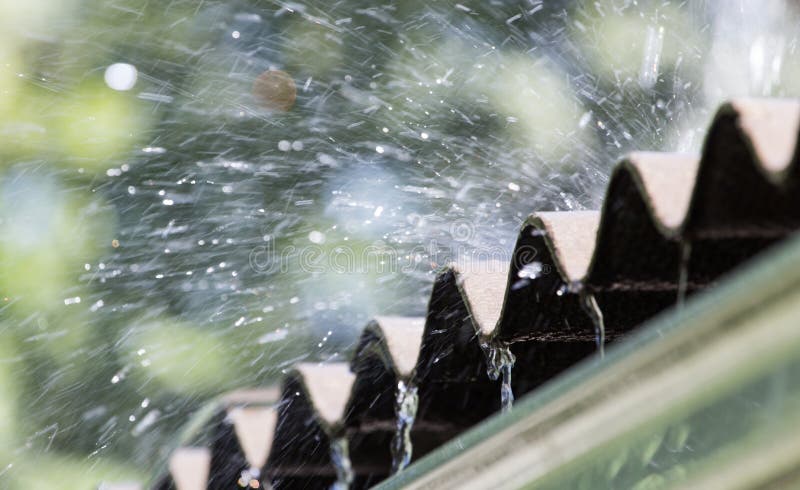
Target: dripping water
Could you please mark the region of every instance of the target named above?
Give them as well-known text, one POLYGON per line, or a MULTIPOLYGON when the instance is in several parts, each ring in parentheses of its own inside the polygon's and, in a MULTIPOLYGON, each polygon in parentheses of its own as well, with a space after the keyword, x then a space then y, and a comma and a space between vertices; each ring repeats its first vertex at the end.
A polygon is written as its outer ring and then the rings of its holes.
POLYGON ((691 241, 685 240, 680 243, 680 254, 679 277, 677 297, 677 304, 679 308, 682 308, 684 304, 687 292, 689 271, 689 262, 691 254, 691 241))
POLYGON ((582 308, 590 318, 594 326, 596 347, 602 359, 604 356, 605 332, 604 318, 594 295, 584 288, 581 290, 579 295, 582 308))
MULTIPOLYGON (((513 361, 505 362, 501 365, 501 373, 502 377, 501 388, 501 406, 503 413, 510 412, 514 401, 514 396, 511 384, 511 376, 513 365, 513 361)), ((509 351, 508 355, 512 355, 509 351)))
POLYGON ((418 394, 417 387, 410 383, 400 380, 397 385, 397 389, 395 401, 396 425, 396 431, 392 441, 392 474, 396 473, 404 469, 410 463, 413 449, 411 438, 411 430, 414 423, 418 407, 418 394))
POLYGON ((345 436, 334 439, 331 443, 330 450, 331 461, 336 471, 337 478, 330 490, 348 490, 353 481, 354 477, 351 460, 350 461, 348 442, 345 436))
POLYGON ((510 412, 514 401, 513 391, 511 385, 511 374, 515 361, 515 357, 506 343, 494 342, 483 344, 482 346, 487 358, 487 375, 492 381, 502 377, 501 388, 501 408, 503 413, 510 412))

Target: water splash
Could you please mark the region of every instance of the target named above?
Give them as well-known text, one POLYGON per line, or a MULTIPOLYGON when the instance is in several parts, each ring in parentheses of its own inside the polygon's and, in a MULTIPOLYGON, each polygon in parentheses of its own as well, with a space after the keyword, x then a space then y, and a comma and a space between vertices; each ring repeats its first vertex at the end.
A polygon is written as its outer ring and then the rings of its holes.
POLYGON ((687 240, 683 240, 680 245, 681 253, 679 269, 677 300, 678 309, 684 306, 688 286, 689 268, 689 264, 691 253, 691 242, 687 240))
POLYGON ((417 387, 410 383, 406 384, 403 380, 398 381, 395 401, 396 425, 396 431, 392 441, 391 452, 392 450, 392 474, 396 473, 404 469, 410 463, 413 449, 411 438, 411 430, 414 423, 418 408, 418 392, 417 387))
POLYGON ((242 488, 258 488, 260 485, 260 469, 255 467, 250 468, 242 471, 239 479, 237 482, 238 486, 242 488))
POLYGON ((707 100, 714 104, 732 94, 743 94, 767 96, 772 95, 788 85, 786 62, 791 63, 795 34, 787 34, 793 32, 796 21, 790 13, 792 8, 786 0, 768 1, 752 1, 739 1, 735 9, 719 3, 708 11, 713 15, 713 29, 708 60, 704 67, 704 82, 703 87, 707 100))
POLYGON ((502 377, 501 388, 501 408, 503 413, 510 412, 514 401, 513 391, 511 385, 511 374, 516 359, 507 344, 496 341, 482 345, 487 361, 487 375, 492 381, 502 377))
POLYGON ((517 275, 519 279, 512 284, 511 289, 516 290, 526 287, 534 280, 539 278, 543 271, 545 271, 545 267, 540 261, 533 261, 533 262, 526 264, 518 271, 517 275))
POLYGON ((579 295, 581 305, 586 314, 590 317, 594 326, 596 346, 601 358, 604 358, 605 328, 603 316, 595 297, 592 293, 583 288, 579 295))
POLYGON ((349 445, 346 437, 342 436, 333 440, 330 445, 330 451, 331 461, 336 471, 337 479, 329 490, 348 490, 354 479, 354 475, 352 465, 349 454, 349 445))

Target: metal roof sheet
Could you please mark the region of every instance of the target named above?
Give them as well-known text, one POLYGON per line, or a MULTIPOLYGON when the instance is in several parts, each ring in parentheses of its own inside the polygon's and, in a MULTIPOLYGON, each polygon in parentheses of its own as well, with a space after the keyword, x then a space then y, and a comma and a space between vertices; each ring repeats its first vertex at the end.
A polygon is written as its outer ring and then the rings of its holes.
MULTIPOLYGON (((800 227, 800 167, 797 148, 800 102, 793 100, 737 99, 720 107, 711 125, 701 155, 632 153, 613 172, 601 211, 535 212, 522 224, 510 265, 490 262, 450 265, 438 274, 433 286, 426 318, 377 317, 365 328, 351 364, 297 365, 284 382, 280 403, 257 412, 231 412, 235 430, 219 433, 237 442, 218 442, 215 451, 225 453, 235 476, 246 465, 258 465, 276 488, 299 482, 309 487, 330 485, 335 475, 327 451, 333 438, 348 437, 358 488, 373 484, 389 475, 391 460, 389 446, 395 425, 394 403, 399 380, 419 387, 419 410, 411 433, 415 459, 499 410, 499 381, 488 379, 486 349, 507 346, 517 359, 511 381, 515 394, 525 394, 596 351, 594 318, 585 308, 585 295, 591 294, 605 321, 606 341, 613 342, 629 334, 632 329, 677 302, 682 291, 689 295, 716 283, 721 276, 800 227), (262 432, 250 439, 249 431, 262 432)), ((246 396, 238 399, 246 404, 257 400, 246 396)))

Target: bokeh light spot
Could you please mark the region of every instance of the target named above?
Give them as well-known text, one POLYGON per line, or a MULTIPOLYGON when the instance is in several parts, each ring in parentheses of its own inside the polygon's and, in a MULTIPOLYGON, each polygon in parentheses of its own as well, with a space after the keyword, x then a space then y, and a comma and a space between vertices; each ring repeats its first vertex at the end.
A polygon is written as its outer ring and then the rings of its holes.
POLYGON ((126 91, 131 89, 135 86, 138 76, 138 72, 135 66, 125 63, 115 63, 107 67, 104 76, 105 83, 114 90, 121 91, 126 91))
POLYGON ((296 86, 294 81, 290 75, 283 71, 279 70, 268 70, 261 74, 255 81, 253 87, 253 95, 263 107, 269 110, 285 112, 291 109, 295 103, 296 95, 296 86))

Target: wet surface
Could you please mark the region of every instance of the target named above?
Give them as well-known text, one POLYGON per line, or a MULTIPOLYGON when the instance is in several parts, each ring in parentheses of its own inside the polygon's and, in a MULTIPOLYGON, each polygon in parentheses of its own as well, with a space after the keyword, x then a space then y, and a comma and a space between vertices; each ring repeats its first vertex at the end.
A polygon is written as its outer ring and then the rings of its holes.
MULTIPOLYGON (((82 489, 102 479, 143 479, 189 414, 214 395, 235 387, 275 384, 294 361, 343 361, 354 348, 357 332, 373 314, 424 315, 435 272, 450 261, 470 256, 510 258, 518 225, 533 209, 568 210, 598 207, 614 161, 631 149, 696 150, 716 102, 730 94, 798 95, 796 6, 782 2, 743 2, 734 10, 708 4, 644 6, 622 0, 605 6, 588 2, 454 3, 403 2, 402 6, 333 2, 172 1, 164 3, 39 0, 21 7, 12 1, 0 5, 0 367, 0 477, 17 489, 52 475, 68 475, 82 489)), ((475 379, 466 392, 420 387, 420 418, 443 422, 455 411, 458 425, 479 420, 500 406, 500 385, 486 378, 485 362, 472 373, 448 363, 447 349, 424 359, 432 380, 475 379)), ((710 224, 729 214, 757 215, 791 200, 784 194, 758 208, 739 200, 732 173, 712 172, 702 178, 723 183, 695 224, 699 239, 687 271, 689 292, 722 273, 706 258, 732 253, 710 224)), ((587 321, 574 297, 551 304, 576 326, 573 338, 587 321)), ((483 353, 464 339, 443 335, 452 355, 477 360, 483 353)), ((603 290, 595 296, 602 311, 614 313, 619 293, 603 290)), ((563 285, 531 267, 518 279, 563 285)), ((438 311, 434 325, 449 326, 458 312, 438 311)), ((651 314, 613 313, 628 326, 651 314)), ((642 304, 668 304, 664 291, 650 294, 642 304)), ((764 225, 778 231, 795 225, 793 219, 764 225)), ((743 257, 772 239, 756 237, 743 257)), ((764 181, 748 177, 750 189, 764 189, 764 181)), ((517 386, 508 368, 503 387, 517 386)), ((518 297, 527 300, 532 288, 519 287, 518 297)))

